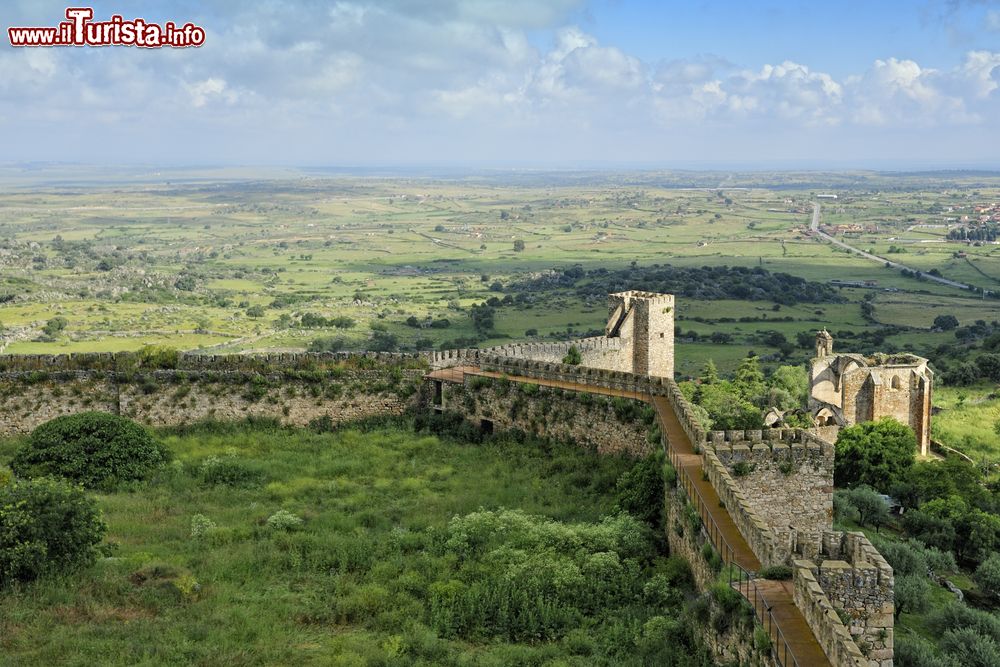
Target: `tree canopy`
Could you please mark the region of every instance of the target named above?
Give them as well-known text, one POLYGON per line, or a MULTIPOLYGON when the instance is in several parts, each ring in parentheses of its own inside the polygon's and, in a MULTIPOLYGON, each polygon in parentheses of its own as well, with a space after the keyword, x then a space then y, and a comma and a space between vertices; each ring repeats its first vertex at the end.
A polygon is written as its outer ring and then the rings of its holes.
POLYGON ((842 429, 837 437, 834 481, 837 486, 846 487, 865 485, 884 493, 890 490, 914 464, 916 452, 916 439, 912 429, 894 419, 887 417, 875 422, 866 422, 842 429))

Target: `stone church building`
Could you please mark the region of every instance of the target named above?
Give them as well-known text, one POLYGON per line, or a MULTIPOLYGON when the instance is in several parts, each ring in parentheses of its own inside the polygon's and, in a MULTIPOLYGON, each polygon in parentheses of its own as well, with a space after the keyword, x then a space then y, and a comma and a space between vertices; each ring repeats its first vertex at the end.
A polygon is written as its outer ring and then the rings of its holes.
POLYGON ((929 368, 927 359, 910 354, 877 354, 870 356, 858 354, 833 354, 833 336, 823 329, 816 336, 816 353, 811 365, 809 410, 817 426, 846 426, 890 416, 914 429, 920 455, 928 455, 930 443, 930 423, 933 371, 929 368))

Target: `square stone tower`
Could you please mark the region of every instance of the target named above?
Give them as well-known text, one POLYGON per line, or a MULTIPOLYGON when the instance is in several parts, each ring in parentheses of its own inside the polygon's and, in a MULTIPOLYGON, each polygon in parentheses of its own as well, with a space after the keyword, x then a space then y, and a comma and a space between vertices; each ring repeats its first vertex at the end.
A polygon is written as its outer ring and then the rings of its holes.
POLYGON ((609 295, 609 318, 605 333, 608 338, 620 338, 622 342, 621 368, 615 369, 649 376, 674 377, 674 295, 630 290, 609 295))

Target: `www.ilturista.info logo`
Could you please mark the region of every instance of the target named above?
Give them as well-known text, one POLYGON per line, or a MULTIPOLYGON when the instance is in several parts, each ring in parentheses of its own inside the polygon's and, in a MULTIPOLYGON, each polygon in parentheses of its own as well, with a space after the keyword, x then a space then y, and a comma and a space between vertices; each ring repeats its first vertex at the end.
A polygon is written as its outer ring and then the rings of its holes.
POLYGON ((92 7, 66 8, 65 15, 67 20, 54 27, 8 27, 8 35, 11 46, 18 47, 93 46, 133 46, 147 48, 171 47, 175 48, 200 47, 205 41, 205 29, 189 22, 180 27, 171 20, 162 25, 147 22, 141 18, 126 20, 120 15, 113 15, 110 20, 94 22, 92 7))

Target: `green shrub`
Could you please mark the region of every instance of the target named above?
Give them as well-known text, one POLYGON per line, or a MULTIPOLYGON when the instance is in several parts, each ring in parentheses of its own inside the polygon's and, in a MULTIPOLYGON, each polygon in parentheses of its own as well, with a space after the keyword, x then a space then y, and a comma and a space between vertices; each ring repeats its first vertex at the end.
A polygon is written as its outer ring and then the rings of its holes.
POLYGON ((274 530, 281 530, 288 531, 296 529, 303 524, 303 520, 296 515, 286 510, 282 509, 274 513, 268 518, 266 523, 268 527, 274 530))
POLYGON ((734 477, 742 477, 751 473, 754 469, 753 465, 745 461, 738 461, 732 465, 732 473, 734 477))
POLYGON ((793 572, 791 567, 783 565, 776 565, 763 568, 757 573, 759 577, 770 580, 791 580, 793 576, 793 572))
POLYGON ((255 465, 249 464, 233 456, 213 456, 203 460, 199 467, 198 474, 205 484, 235 486, 252 486, 261 482, 265 476, 264 471, 255 465))
POLYGON ((112 488, 121 482, 144 479, 155 468, 168 460, 168 452, 140 425, 124 417, 101 412, 84 412, 56 418, 37 427, 22 447, 18 449, 11 463, 12 470, 20 477, 60 476, 82 484, 90 488, 112 488))
POLYGON ((0 587, 15 581, 29 581, 49 572, 58 572, 91 564, 96 556, 96 546, 103 538, 105 527, 95 503, 78 487, 50 478, 32 480, 20 480, 0 487, 0 587))
POLYGON ((695 582, 693 573, 690 564, 687 560, 679 556, 672 556, 660 562, 656 572, 666 577, 670 585, 683 591, 690 592, 695 590, 695 582))
POLYGON ((712 617, 713 628, 720 634, 725 632, 734 625, 736 621, 740 619, 744 611, 749 611, 749 607, 744 604, 744 598, 734 589, 724 582, 717 582, 710 587, 709 594, 715 608, 712 617))
POLYGON ((941 632, 949 630, 965 628, 972 628, 979 634, 992 638, 996 642, 1000 643, 1000 617, 983 610, 975 609, 957 601, 953 601, 948 604, 929 613, 926 620, 928 627, 932 627, 941 632))
POLYGON ((663 468, 663 479, 666 486, 673 487, 677 484, 677 470, 669 463, 664 463, 663 468))
POLYGON ((143 368, 160 369, 177 369, 179 360, 179 352, 175 349, 164 346, 146 345, 136 353, 140 364, 143 368))
POLYGON ((202 514, 196 514, 192 516, 190 534, 192 539, 199 540, 203 539, 209 536, 213 533, 218 530, 217 524, 202 514))
POLYGON ((760 653, 764 655, 769 655, 772 648, 772 641, 768 632, 762 627, 759 626, 755 628, 753 636, 753 641, 755 649, 760 653))
POLYGON ((309 421, 308 426, 309 429, 317 433, 330 433, 336 431, 336 423, 328 413, 309 421))
POLYGON ((978 633, 974 628, 960 628, 946 631, 943 635, 940 644, 942 651, 954 660, 956 664, 966 667, 995 667, 1000 664, 1000 644, 992 638, 978 633))
POLYGON ((129 579, 136 586, 154 589, 165 593, 176 600, 190 600, 196 597, 202 587, 190 572, 185 569, 162 563, 151 563, 132 573, 129 579))
POLYGON ((661 527, 664 514, 664 490, 663 467, 659 455, 653 454, 638 462, 631 469, 620 476, 616 484, 616 507, 631 514, 657 530, 661 527))
POLYGON ((927 609, 932 588, 930 581, 925 574, 911 574, 911 575, 896 576, 894 589, 895 597, 895 611, 897 619, 902 612, 912 613, 922 612, 927 609))
POLYGON ((954 663, 946 657, 937 655, 929 642, 918 637, 900 634, 895 637, 894 646, 895 651, 894 658, 895 664, 911 667, 954 667, 954 663))
POLYGON ((14 476, 13 472, 9 469, 5 467, 0 467, 0 488, 6 486, 14 481, 14 476))
POLYGON ((979 565, 974 574, 974 579, 984 593, 995 598, 1000 597, 1000 554, 994 553, 979 565))

